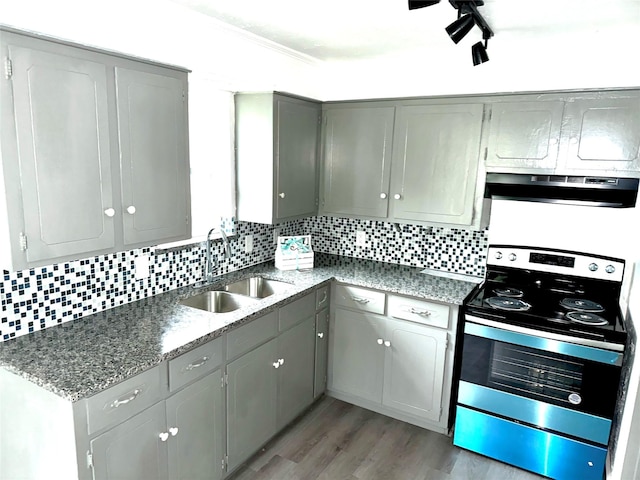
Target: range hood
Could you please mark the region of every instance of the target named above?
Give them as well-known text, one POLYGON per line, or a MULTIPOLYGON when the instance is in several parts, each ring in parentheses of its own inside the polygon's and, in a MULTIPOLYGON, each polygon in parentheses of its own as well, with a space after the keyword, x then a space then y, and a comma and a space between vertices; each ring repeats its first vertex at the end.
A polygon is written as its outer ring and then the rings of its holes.
POLYGON ((591 176, 543 175, 499 173, 487 173, 485 193, 485 198, 491 198, 537 202, 624 208, 635 206, 638 190, 639 180, 635 178, 601 177, 591 176))

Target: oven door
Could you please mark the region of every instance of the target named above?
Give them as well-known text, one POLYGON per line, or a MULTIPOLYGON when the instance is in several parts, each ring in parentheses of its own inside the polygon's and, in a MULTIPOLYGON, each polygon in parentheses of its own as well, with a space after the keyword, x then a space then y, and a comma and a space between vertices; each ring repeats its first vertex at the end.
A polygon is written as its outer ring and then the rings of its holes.
POLYGON ((573 343, 557 335, 466 315, 465 321, 462 354, 459 401, 482 409, 478 402, 497 414, 600 443, 607 445, 609 426, 615 410, 623 356, 622 352, 573 343))
POLYGON ((557 479, 601 479, 604 471, 608 442, 617 395, 623 352, 608 350, 595 345, 578 345, 565 336, 465 315, 460 378, 454 432, 454 445, 557 479))

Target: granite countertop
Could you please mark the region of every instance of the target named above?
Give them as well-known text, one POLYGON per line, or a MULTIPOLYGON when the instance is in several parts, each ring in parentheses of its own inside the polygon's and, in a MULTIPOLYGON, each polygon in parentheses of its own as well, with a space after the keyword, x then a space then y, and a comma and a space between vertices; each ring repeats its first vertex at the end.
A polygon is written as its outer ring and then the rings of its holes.
POLYGON ((359 286, 453 304, 460 305, 475 286, 473 282, 420 273, 420 269, 410 267, 329 255, 317 255, 314 269, 306 271, 279 271, 269 262, 217 277, 212 282, 198 286, 186 287, 127 304, 5 342, 0 345, 0 366, 25 378, 69 401, 78 401, 136 374, 177 356, 226 332, 265 314, 310 292, 315 288, 333 280, 359 286), (234 281, 255 275, 291 283, 291 288, 230 313, 216 314, 181 305, 178 300, 204 291, 218 288, 234 281))

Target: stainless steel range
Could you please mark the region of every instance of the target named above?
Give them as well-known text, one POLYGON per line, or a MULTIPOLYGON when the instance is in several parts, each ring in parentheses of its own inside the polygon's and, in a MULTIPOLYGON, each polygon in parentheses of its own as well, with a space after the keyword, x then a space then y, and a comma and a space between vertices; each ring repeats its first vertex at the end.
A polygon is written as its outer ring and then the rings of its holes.
POLYGON ((487 278, 471 295, 462 309, 464 318, 454 436, 455 445, 558 480, 603 480, 609 439, 619 385, 626 335, 618 303, 625 264, 624 260, 571 252, 546 249, 493 245, 488 249, 487 278))

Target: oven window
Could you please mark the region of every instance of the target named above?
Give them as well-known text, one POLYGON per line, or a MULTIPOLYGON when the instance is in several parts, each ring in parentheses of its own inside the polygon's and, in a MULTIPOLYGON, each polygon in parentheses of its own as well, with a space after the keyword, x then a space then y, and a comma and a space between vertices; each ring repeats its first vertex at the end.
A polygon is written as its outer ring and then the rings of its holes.
POLYGON ((462 357, 460 375, 461 380, 528 398, 611 419, 615 409, 621 367, 582 359, 485 338, 465 333, 463 339, 462 357))
POLYGON ((539 352, 533 349, 526 347, 496 342, 493 347, 489 377, 488 386, 499 389, 516 390, 525 396, 533 393, 538 397, 543 397, 550 403, 569 403, 568 397, 572 394, 580 391, 583 380, 583 364, 573 361, 568 358, 561 359, 555 356, 539 352))

